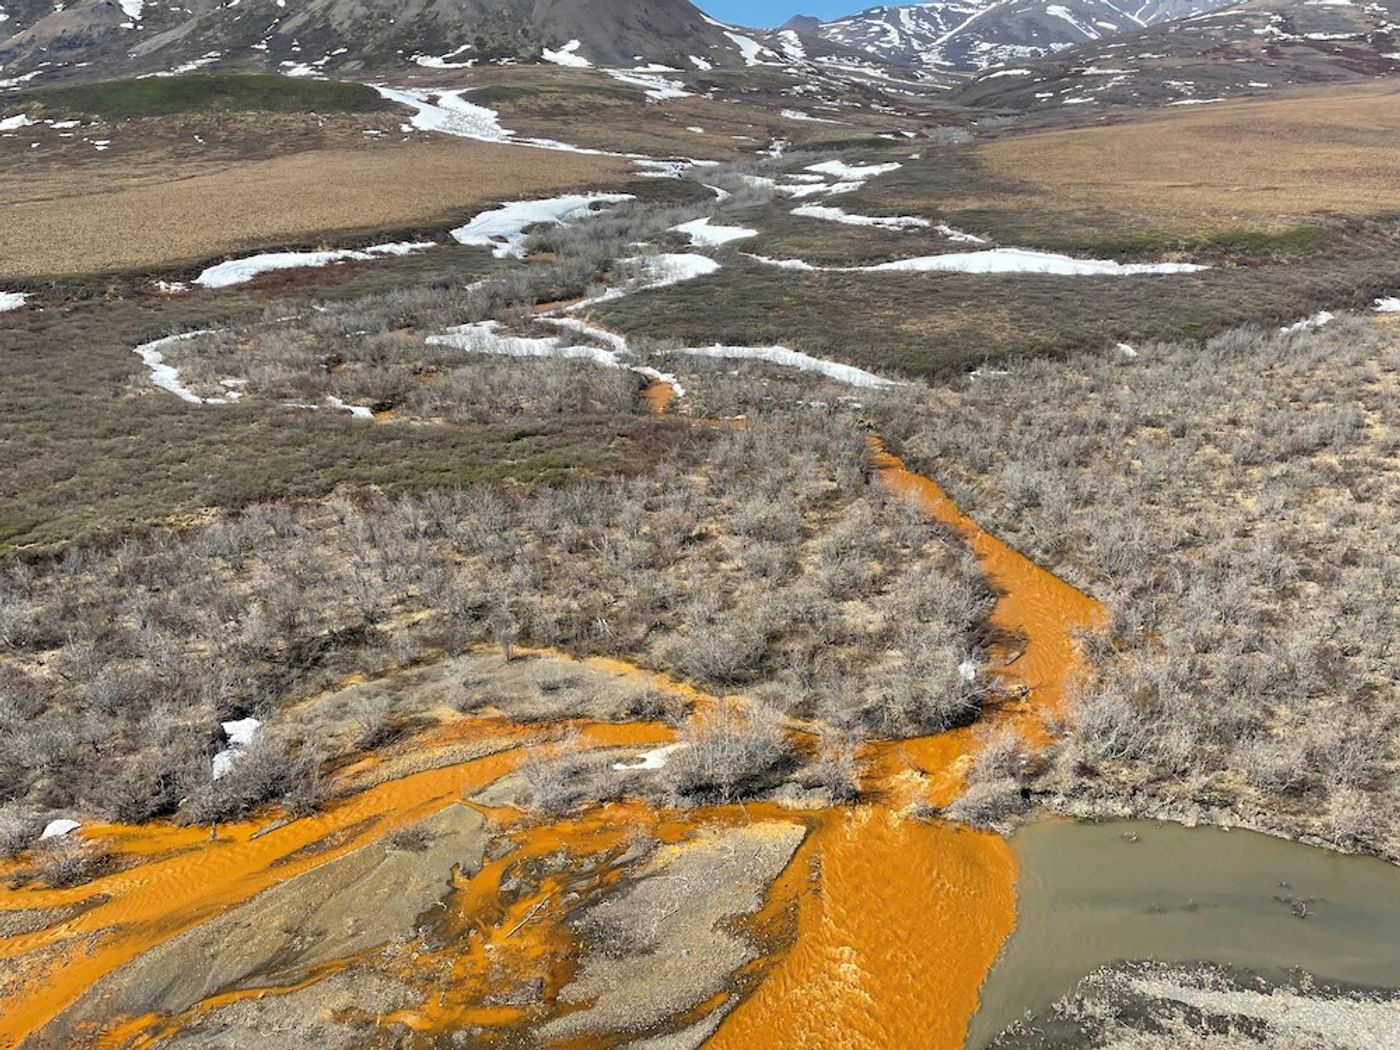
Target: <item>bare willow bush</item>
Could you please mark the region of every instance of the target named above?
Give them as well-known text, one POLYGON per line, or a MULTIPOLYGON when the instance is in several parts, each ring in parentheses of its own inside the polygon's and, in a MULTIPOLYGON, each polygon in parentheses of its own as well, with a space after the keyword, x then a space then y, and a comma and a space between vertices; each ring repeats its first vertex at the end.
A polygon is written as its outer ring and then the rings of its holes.
POLYGON ((1147 806, 1227 805, 1268 826, 1327 834, 1331 800, 1366 793, 1386 803, 1365 814, 1347 802, 1338 838, 1371 850, 1394 850, 1399 697, 1394 641, 1400 631, 1400 456, 1400 345, 1392 330, 1362 319, 1341 319, 1317 332, 1236 331, 1199 345, 1158 345, 1061 361, 1013 361, 1002 374, 979 373, 934 393, 895 392, 881 402, 901 449, 913 464, 937 465, 937 476, 981 523, 1104 602, 1110 616, 1103 637, 1086 643, 1095 667, 1073 711, 1072 781, 1147 806))
MULTIPOLYGON (((749 430, 704 431, 643 474, 536 488, 479 487, 392 498, 366 492, 302 506, 264 505, 181 532, 157 531, 103 545, 73 546, 50 560, 7 563, 0 578, 5 635, 0 660, 0 799, 19 802, 25 822, 70 811, 138 821, 172 813, 191 821, 233 820, 268 802, 306 809, 324 793, 317 742, 286 735, 276 720, 283 707, 358 672, 369 677, 481 643, 626 656, 724 693, 742 685, 784 715, 819 716, 846 732, 917 733, 971 719, 983 699, 959 668, 982 661, 990 593, 958 543, 872 483, 865 440, 829 411, 774 412, 749 430), (251 715, 267 723, 266 734, 217 781, 210 760, 224 745, 220 722, 251 715)), ((398 723, 391 705, 370 698, 356 716, 361 747, 382 742, 398 723)), ((625 708, 630 717, 677 720, 681 713, 641 694, 625 708)), ((734 777, 711 776, 719 796, 757 780, 740 770, 734 777)), ((536 706, 570 716, 564 692, 545 692, 536 706)), ((832 755, 832 783, 850 771, 832 755)))
POLYGON ((662 772, 663 781, 680 802, 718 801, 726 802, 773 787, 782 780, 794 758, 779 714, 765 705, 726 700, 698 712, 682 728, 677 741, 685 746, 671 754, 662 772))

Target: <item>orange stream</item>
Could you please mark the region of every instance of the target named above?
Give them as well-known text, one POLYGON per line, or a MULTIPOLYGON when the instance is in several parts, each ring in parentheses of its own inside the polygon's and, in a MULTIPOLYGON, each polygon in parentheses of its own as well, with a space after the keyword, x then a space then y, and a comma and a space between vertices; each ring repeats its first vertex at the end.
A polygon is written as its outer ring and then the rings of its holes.
MULTIPOLYGON (((581 900, 598 899, 625 876, 615 862, 636 829, 665 843, 680 841, 703 823, 780 819, 805 822, 813 829, 757 916, 743 924, 761 932, 796 922, 794 946, 735 976, 742 988, 762 978, 706 1045, 717 1048, 960 1048, 977 1003, 978 989, 1015 921, 1016 860, 1000 836, 902 815, 915 801, 945 805, 957 797, 980 739, 970 728, 914 740, 876 742, 867 749, 872 804, 800 814, 762 803, 666 815, 637 802, 603 805, 566 821, 511 830, 514 846, 469 879, 460 877, 429 945, 407 943, 376 953, 375 964, 424 991, 423 1003, 389 1018, 417 1031, 507 1033, 542 1019, 575 970, 578 946, 566 918, 581 900), (500 993, 525 980, 543 981, 543 994, 515 1005, 500 993)), ((517 769, 532 747, 558 737, 559 727, 512 727, 495 719, 445 726, 427 745, 443 746, 486 733, 519 744, 511 750, 370 787, 324 810, 256 837, 256 822, 221 826, 214 841, 205 828, 105 826, 83 829, 134 865, 70 891, 0 885, 0 912, 92 902, 88 909, 48 929, 0 940, 0 961, 59 945, 59 959, 0 1009, 0 1048, 13 1048, 63 1011, 100 980, 141 953, 262 891, 433 813, 517 769)), ((991 621, 1003 634, 1024 638, 1024 653, 994 672, 1021 697, 984 712, 982 723, 1012 725, 1035 747, 1050 738, 1045 716, 1062 714, 1068 686, 1083 668, 1073 635, 1102 616, 1101 606, 983 531, 931 481, 914 473, 875 439, 872 462, 880 482, 963 535, 998 594, 991 621)), ((291 987, 216 995, 182 1017, 114 1018, 103 1045, 146 1046, 180 1029, 190 1015, 250 994, 291 991, 357 961, 341 960, 291 987)), ((579 732, 583 747, 656 746, 675 736, 666 726, 587 724, 579 732)), ((694 708, 715 702, 708 694, 664 676, 646 673, 656 688, 684 694, 694 708)), ((655 383, 643 393, 653 411, 664 411, 674 391, 655 383)), ((598 670, 637 676, 645 672, 621 660, 591 659, 598 670)), ((729 1001, 722 995, 692 1011, 692 1018, 729 1001)), ((373 755, 340 774, 375 768, 373 755)), ((522 817, 504 810, 491 816, 509 825, 522 817)))
POLYGON ((651 412, 656 415, 664 415, 676 395, 674 387, 669 383, 662 380, 654 380, 641 390, 641 396, 651 412))
POLYGON ((1015 858, 1005 841, 994 834, 903 817, 883 807, 860 807, 824 813, 825 819, 792 866, 786 884, 775 887, 777 899, 795 900, 798 918, 795 944, 706 1044, 715 1050, 748 1050, 752 1048, 961 1048, 980 985, 1015 921, 1015 858))
MULTIPOLYGON (((275 885, 430 815, 514 770, 528 754, 524 747, 442 769, 426 771, 369 788, 320 812, 254 838, 261 825, 253 821, 221 826, 214 842, 206 829, 156 825, 145 827, 106 826, 89 829, 88 836, 107 839, 119 853, 153 856, 153 860, 72 889, 0 888, 0 912, 65 906, 91 899, 94 905, 64 923, 0 941, 0 960, 14 959, 41 948, 65 945, 60 963, 49 972, 36 974, 22 995, 0 1003, 0 1047, 11 1048, 49 1022, 101 979, 148 949, 275 885)), ((655 746, 673 738, 669 726, 633 725, 589 725, 580 736, 585 747, 655 746)))
MULTIPOLYGON (((803 886, 804 864, 794 865, 798 886, 781 886, 797 901, 797 940, 755 992, 737 1008, 706 1045, 714 1050, 772 1047, 859 1050, 894 1047, 954 1050, 963 1046, 981 984, 1015 923, 1016 858, 1001 836, 901 817, 897 809, 920 800, 944 806, 958 796, 980 739, 971 727, 935 736, 873 745, 869 780, 884 796, 884 806, 832 813, 802 852, 808 866, 819 866, 819 879, 803 886)), ((1061 714, 1068 687, 1083 669, 1074 633, 1099 621, 1102 606, 982 530, 932 481, 911 471, 877 439, 872 442, 875 474, 890 490, 915 502, 930 517, 956 530, 972 548, 998 596, 991 619, 999 631, 1024 638, 1024 654, 998 672, 1006 686, 1023 686, 1022 699, 985 712, 981 724, 1010 724, 1033 746, 1043 746, 1050 736, 1044 716, 1061 714)))

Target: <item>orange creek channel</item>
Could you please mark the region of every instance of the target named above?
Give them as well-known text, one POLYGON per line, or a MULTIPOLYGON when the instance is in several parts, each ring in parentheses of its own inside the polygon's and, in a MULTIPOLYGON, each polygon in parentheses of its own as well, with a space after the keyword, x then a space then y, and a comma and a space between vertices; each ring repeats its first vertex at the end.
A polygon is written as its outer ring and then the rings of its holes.
MULTIPOLYGON (((962 1047, 983 980, 1016 921, 1016 861, 1008 844, 995 834, 905 816, 912 802, 946 804, 956 798, 980 740, 972 727, 924 738, 870 745, 872 804, 794 813, 769 804, 660 815, 635 802, 597 808, 569 823, 535 826, 501 813, 517 846, 504 860, 567 846, 581 855, 605 855, 622 841, 626 825, 644 828, 663 841, 679 841, 704 822, 725 824, 758 816, 802 822, 810 830, 803 845, 773 887, 755 927, 795 915, 795 940, 740 975, 751 992, 735 1005, 728 996, 696 1008, 730 1011, 706 1045, 723 1050, 757 1047, 868 1048, 906 1046, 951 1050, 962 1047)), ((73 890, 0 885, 0 914, 67 908, 67 917, 45 928, 0 939, 0 967, 29 956, 25 984, 0 1002, 0 1048, 15 1048, 73 1004, 100 980, 147 950, 278 884, 424 818, 514 771, 549 734, 516 726, 509 750, 367 787, 313 816, 268 829, 254 822, 222 826, 214 840, 204 828, 105 826, 83 829, 132 865, 73 890)), ((1058 715, 1082 663, 1073 636, 1102 616, 1098 604, 982 530, 933 482, 909 470, 878 441, 871 441, 877 480, 964 537, 997 593, 992 622, 1004 636, 1022 638, 1025 650, 995 671, 1020 697, 985 712, 981 724, 1012 725, 1034 746, 1048 741, 1047 716, 1058 715)), ((522 970, 537 968, 553 994, 572 973, 573 940, 559 886, 548 884, 506 905, 499 897, 502 862, 491 862, 474 879, 456 879, 458 922, 499 944, 523 930, 510 944, 522 970)), ((485 992, 480 938, 464 937, 462 951, 439 968, 451 977, 422 1007, 392 1018, 420 1031, 524 1021, 480 1004, 485 992)), ((587 724, 579 736, 582 747, 653 747, 674 737, 667 726, 587 724)), ((167 1018, 132 1018, 106 1031, 102 1046, 150 1046, 179 1026, 167 1018)))

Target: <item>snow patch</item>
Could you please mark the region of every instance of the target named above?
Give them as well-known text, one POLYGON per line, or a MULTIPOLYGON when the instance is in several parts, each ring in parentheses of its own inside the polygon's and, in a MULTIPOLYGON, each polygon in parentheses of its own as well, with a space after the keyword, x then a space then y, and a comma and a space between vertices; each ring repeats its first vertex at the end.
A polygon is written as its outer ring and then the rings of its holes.
POLYGON ((652 255, 633 257, 622 260, 623 264, 638 267, 637 276, 624 284, 613 287, 599 295, 579 302, 568 308, 571 313, 645 290, 669 286, 717 272, 721 267, 720 263, 707 256, 690 253, 659 253, 652 255))
POLYGON ((189 390, 181 381, 178 370, 164 361, 162 350, 181 342, 216 333, 212 330, 205 329, 192 331, 155 340, 134 348, 134 352, 142 358, 150 373, 151 380, 154 385, 171 393, 187 403, 203 405, 230 403, 238 398, 238 394, 232 392, 224 398, 204 398, 189 390))
POLYGON ((979 274, 1007 274, 1018 273, 1075 276, 1121 276, 1188 273, 1206 269, 1203 265, 1179 263, 1144 264, 1125 264, 1110 260, 1077 259, 1059 254, 1020 249, 992 249, 913 258, 862 267, 818 267, 801 260, 780 260, 759 256, 750 257, 766 264, 794 270, 837 272, 953 272, 979 274))
POLYGON ((656 770, 663 768, 671 754, 690 745, 682 742, 677 742, 654 749, 640 754, 631 762, 617 762, 612 765, 613 770, 621 772, 629 771, 656 770))
POLYGON ((705 247, 719 246, 734 241, 755 236, 760 232, 752 228, 733 226, 713 225, 709 217, 705 217, 671 227, 675 231, 686 234, 690 239, 692 244, 705 247))
POLYGON ((455 348, 466 352, 515 357, 547 357, 591 360, 608 367, 622 367, 615 352, 601 348, 581 346, 566 346, 560 337, 552 336, 537 338, 501 334, 498 321, 487 321, 454 326, 437 335, 428 336, 425 340, 427 344, 455 348))
POLYGON ((681 82, 651 73, 621 70, 603 70, 609 77, 624 83, 642 88, 649 101, 658 102, 687 97, 691 94, 681 82))
POLYGON ((512 202, 480 213, 468 223, 451 231, 453 239, 463 245, 491 247, 496 258, 522 257, 526 231, 537 225, 564 225, 593 212, 597 205, 619 203, 635 199, 631 194, 591 193, 512 202))
POLYGON ((763 64, 762 56, 776 57, 776 55, 752 38, 739 33, 725 30, 724 35, 730 39, 739 49, 746 66, 757 66, 763 64))
POLYGON ((362 250, 336 250, 313 252, 291 252, 265 253, 241 259, 229 260, 206 269, 193 282, 205 288, 223 288, 247 282, 263 273, 287 269, 316 268, 344 261, 369 261, 387 256, 400 256, 423 251, 436 246, 434 242, 397 242, 370 247, 362 250))
POLYGON ((395 89, 376 84, 372 86, 382 97, 415 110, 409 124, 418 130, 431 131, 488 142, 508 142, 512 133, 500 126, 498 114, 494 110, 465 101, 461 90, 434 92, 422 90, 395 89))
POLYGON ((39 840, 43 841, 66 837, 82 826, 78 821, 66 818, 58 818, 48 822, 39 836, 39 840))
POLYGON ((905 216, 867 216, 849 213, 838 207, 814 205, 804 205, 793 209, 792 214, 800 216, 851 225, 876 227, 886 229, 903 229, 921 227, 928 227, 932 224, 927 219, 905 216))
POLYGON ((784 109, 780 111, 780 116, 790 120, 801 122, 809 122, 834 125, 841 125, 841 121, 817 117, 799 110, 791 109, 784 109))
POLYGON ((244 754, 247 747, 251 746, 262 724, 257 718, 249 718, 223 722, 222 726, 230 746, 213 755, 211 766, 212 779, 220 779, 231 771, 236 760, 244 754))
POLYGON ((347 411, 354 417, 360 419, 373 419, 373 412, 371 408, 366 406, 352 405, 333 395, 327 395, 325 400, 329 407, 336 410, 347 411))
POLYGON ((820 374, 836 381, 863 388, 879 388, 902 385, 897 382, 853 366, 818 358, 780 346, 760 347, 743 347, 716 345, 707 347, 693 347, 668 352, 684 355, 735 360, 757 360, 776 365, 820 374))
POLYGON ((577 53, 581 45, 581 40, 575 39, 556 50, 545 48, 541 53, 544 60, 558 65, 575 68, 588 68, 593 65, 590 61, 577 53))
POLYGON ((898 170, 902 165, 897 162, 883 164, 851 165, 838 160, 832 160, 806 166, 806 171, 829 175, 842 180, 853 180, 864 181, 877 176, 898 170))
POLYGON ((1281 334, 1289 334, 1318 329, 1330 323, 1336 317, 1331 312, 1324 310, 1309 317, 1279 329, 1281 334))

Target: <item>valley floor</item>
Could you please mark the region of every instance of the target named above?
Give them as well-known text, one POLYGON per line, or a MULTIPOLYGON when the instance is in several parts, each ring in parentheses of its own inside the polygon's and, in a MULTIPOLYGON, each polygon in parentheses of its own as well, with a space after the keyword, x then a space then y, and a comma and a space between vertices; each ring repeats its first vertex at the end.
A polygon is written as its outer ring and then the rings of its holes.
MULTIPOLYGON (((112 132, 120 187, 93 186, 98 163, 62 166, 51 196, 12 202, 29 223, 0 291, 0 434, 14 455, 0 514, 0 1047, 808 1046, 1044 1047, 1363 1048, 1400 1035, 1389 937, 1400 843, 1395 674, 1397 347, 1392 217, 1323 214, 1307 194, 1228 226, 1173 205, 1149 238, 1122 240, 1142 203, 1112 200, 1048 162, 1024 180, 1006 158, 1048 149, 1070 167, 1115 128, 969 143, 902 114, 834 146, 827 130, 756 158, 615 157, 479 137, 446 119, 464 92, 528 88, 464 74, 392 110, 364 98, 293 148, 312 121, 293 109, 269 156, 154 179, 189 114, 112 132), (245 190, 258 164, 281 172, 218 225, 182 217, 229 178, 245 190), (318 190, 319 161, 337 150, 369 168, 348 197, 318 190), (1312 844, 1153 825, 1140 818, 1251 829, 1312 844), (1097 890, 1081 901, 1063 874, 1092 856, 1097 890), (66 208, 97 220, 54 237, 66 208), (1079 827, 1049 813, 1138 820, 1079 827)), ((696 99, 649 108, 635 135, 671 141, 670 123, 724 107, 696 99)), ((1293 177, 1304 184, 1332 163, 1328 143, 1302 132, 1293 177)), ((49 158, 0 183, 0 194, 30 193, 49 158)), ((1182 135, 1220 134, 1224 116, 1181 118, 1182 135)), ((568 73, 549 92, 600 91, 592 74, 568 73)))

